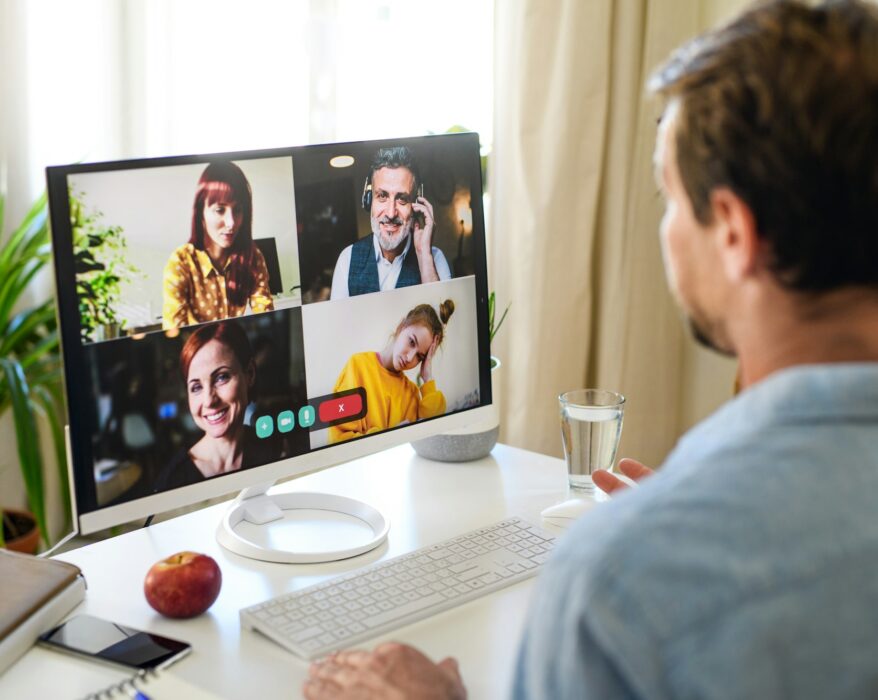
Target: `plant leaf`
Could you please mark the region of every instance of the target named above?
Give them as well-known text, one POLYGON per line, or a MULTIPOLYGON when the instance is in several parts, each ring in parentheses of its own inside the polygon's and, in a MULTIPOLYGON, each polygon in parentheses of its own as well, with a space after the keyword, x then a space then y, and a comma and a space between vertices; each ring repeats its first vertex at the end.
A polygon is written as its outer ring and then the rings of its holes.
POLYGON ((28 341, 28 346, 38 342, 46 335, 45 329, 54 330, 55 322, 54 306, 52 300, 48 300, 41 305, 19 313, 7 325, 0 343, 0 356, 6 356, 12 354, 19 355, 23 345, 28 341), (44 328, 44 332, 34 337, 35 332, 44 328))
POLYGON ((30 401, 30 390, 23 370, 17 360, 3 356, 0 360, 0 368, 5 379, 10 395, 16 434, 17 450, 27 493, 28 505, 34 515, 41 532, 41 536, 48 541, 46 526, 42 455, 40 451, 39 438, 33 407, 30 401))
POLYGON ((6 270, 12 260, 22 257, 21 252, 22 246, 26 246, 29 241, 35 238, 48 240, 48 232, 46 224, 47 217, 46 196, 44 192, 34 203, 25 218, 11 234, 10 237, 0 250, 0 269, 6 270))
POLYGON ((57 330, 54 330, 48 334, 26 354, 20 360, 24 369, 29 371, 32 365, 39 362, 49 361, 52 366, 51 374, 57 379, 60 374, 60 359, 56 352, 59 347, 59 339, 57 330))
POLYGON ((33 278, 46 263, 37 259, 32 258, 27 261, 12 265, 10 269, 0 268, 7 277, 0 288, 0 326, 5 326, 9 316, 24 290, 33 278))
POLYGON ((496 335, 503 323, 506 317, 511 306, 511 302, 507 306, 502 315, 499 322, 497 323, 496 327, 493 328, 493 332, 491 336, 491 340, 496 335))
POLYGON ((61 418, 64 412, 63 407, 63 399, 59 386, 51 388, 45 384, 34 388, 35 399, 43 407, 43 413, 49 425, 55 454, 56 467, 58 471, 58 479, 61 489, 61 497, 64 510, 65 524, 70 523, 72 519, 70 493, 66 460, 66 449, 61 418))

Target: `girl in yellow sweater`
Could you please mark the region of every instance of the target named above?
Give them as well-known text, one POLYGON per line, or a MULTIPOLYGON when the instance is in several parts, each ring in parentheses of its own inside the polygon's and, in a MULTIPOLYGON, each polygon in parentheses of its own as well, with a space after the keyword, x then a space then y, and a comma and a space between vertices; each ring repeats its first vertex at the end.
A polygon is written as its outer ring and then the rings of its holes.
POLYGON ((432 358, 444 338, 444 328, 454 310, 453 300, 446 300, 440 305, 438 314, 431 304, 422 304, 415 307, 403 318, 381 352, 359 352, 349 359, 338 378, 334 388, 335 392, 360 387, 365 388, 368 413, 361 419, 329 427, 329 442, 334 443, 390 428, 405 423, 444 414, 446 407, 445 397, 437 388, 432 373, 432 358), (419 366, 420 388, 402 372, 419 366))

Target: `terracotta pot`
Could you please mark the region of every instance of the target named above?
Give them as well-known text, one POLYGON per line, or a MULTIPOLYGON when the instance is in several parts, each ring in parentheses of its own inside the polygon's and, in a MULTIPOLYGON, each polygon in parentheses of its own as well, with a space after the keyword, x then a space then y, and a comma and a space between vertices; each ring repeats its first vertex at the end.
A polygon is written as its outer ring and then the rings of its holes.
POLYGON ((26 511, 8 508, 3 508, 3 515, 13 516, 19 523, 29 523, 30 527, 20 536, 6 540, 6 548, 10 550, 28 554, 36 554, 39 545, 40 535, 34 516, 30 513, 26 511))

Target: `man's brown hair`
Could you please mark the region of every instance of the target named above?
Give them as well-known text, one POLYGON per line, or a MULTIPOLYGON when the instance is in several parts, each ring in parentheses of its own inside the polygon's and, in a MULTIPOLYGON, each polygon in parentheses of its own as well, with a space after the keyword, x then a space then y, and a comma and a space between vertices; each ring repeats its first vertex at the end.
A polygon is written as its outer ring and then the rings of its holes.
POLYGON ((674 53, 650 80, 649 89, 681 104, 675 134, 678 169, 698 220, 706 225, 711 219, 710 192, 719 187, 729 187, 752 208, 759 234, 769 243, 772 269, 780 283, 794 290, 818 292, 853 285, 878 286, 878 6, 863 1, 843 0, 813 6, 791 1, 760 3, 724 27, 697 38, 674 53))

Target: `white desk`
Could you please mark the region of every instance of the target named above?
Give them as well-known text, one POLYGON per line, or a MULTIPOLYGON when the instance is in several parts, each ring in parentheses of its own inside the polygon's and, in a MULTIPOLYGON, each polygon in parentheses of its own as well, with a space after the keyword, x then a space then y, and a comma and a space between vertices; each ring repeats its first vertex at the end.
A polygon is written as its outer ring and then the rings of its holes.
MULTIPOLYGON (((516 514, 540 525, 540 510, 567 497, 566 471, 562 460, 499 445, 488 458, 472 463, 448 464, 423 460, 408 445, 285 483, 278 490, 325 491, 362 499, 378 507, 392 522, 387 544, 356 558, 328 564, 292 565, 257 562, 226 551, 216 543, 214 532, 226 505, 214 506, 58 556, 81 567, 89 584, 86 599, 75 611, 191 642, 194 652, 171 668, 175 674, 227 698, 297 698, 308 665, 260 635, 240 629, 238 609, 266 599, 446 539, 516 514), (148 606, 141 590, 146 572, 155 561, 185 549, 207 553, 218 561, 224 578, 220 596, 208 612, 191 620, 175 621, 161 617, 148 606)), ((436 660, 448 655, 457 656, 472 699, 507 697, 519 639, 534 581, 530 580, 406 627, 364 645, 371 649, 377 642, 393 639, 416 645, 436 660)), ((35 646, 0 678, 0 698, 78 698, 124 675, 98 665, 35 646)))

